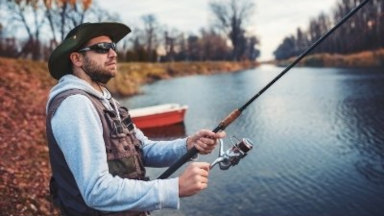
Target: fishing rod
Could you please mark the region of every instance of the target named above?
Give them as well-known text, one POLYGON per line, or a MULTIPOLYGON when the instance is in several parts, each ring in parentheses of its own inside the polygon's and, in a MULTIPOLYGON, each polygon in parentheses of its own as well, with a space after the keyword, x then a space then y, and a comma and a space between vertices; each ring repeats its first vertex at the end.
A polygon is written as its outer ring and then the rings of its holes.
MULTIPOLYGON (((352 10, 346 15, 331 29, 308 48, 289 65, 272 80, 256 94, 243 105, 239 108, 234 110, 227 116, 223 119, 213 131, 215 133, 225 129, 229 125, 240 116, 243 111, 255 100, 284 75, 294 66, 310 52, 316 47, 344 23, 360 9, 371 0, 365 0, 352 10)), ((195 156, 199 151, 194 147, 193 147, 177 161, 172 165, 163 173, 157 179, 163 179, 168 178, 172 174, 180 167, 185 163, 195 156)), ((247 151, 248 151, 252 148, 250 147, 247 151)), ((213 167, 214 163, 210 166, 213 167)), ((242 155, 240 154, 238 158, 242 155)))

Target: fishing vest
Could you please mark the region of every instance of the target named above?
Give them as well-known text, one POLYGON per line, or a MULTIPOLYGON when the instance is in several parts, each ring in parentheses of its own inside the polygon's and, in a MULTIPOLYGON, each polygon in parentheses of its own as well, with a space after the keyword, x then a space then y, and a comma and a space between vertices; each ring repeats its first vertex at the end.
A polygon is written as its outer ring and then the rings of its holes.
POLYGON ((65 160, 64 156, 57 143, 53 135, 51 124, 51 120, 58 107, 68 96, 80 94, 86 96, 92 103, 96 109, 101 121, 103 129, 103 139, 104 139, 108 165, 110 174, 117 177, 142 180, 148 180, 145 176, 145 169, 143 165, 142 158, 141 141, 136 138, 133 124, 127 109, 117 104, 119 113, 121 118, 119 119, 116 112, 106 109, 100 100, 94 96, 78 89, 71 89, 58 94, 49 104, 46 122, 46 128, 52 173, 50 185, 51 196, 55 205, 59 207, 64 215, 107 215, 120 216, 143 215, 147 215, 147 212, 135 212, 131 211, 117 212, 102 212, 87 206, 83 199, 72 174, 65 160))

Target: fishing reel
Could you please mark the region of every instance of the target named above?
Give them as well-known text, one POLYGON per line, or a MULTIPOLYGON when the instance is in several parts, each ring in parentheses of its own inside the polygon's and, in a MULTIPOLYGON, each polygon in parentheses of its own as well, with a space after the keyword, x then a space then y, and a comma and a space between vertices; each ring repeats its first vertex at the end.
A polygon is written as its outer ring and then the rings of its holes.
POLYGON ((228 150, 224 151, 224 144, 222 139, 219 139, 220 148, 219 150, 219 154, 217 159, 211 163, 210 168, 213 168, 218 163, 221 170, 226 170, 230 168, 232 166, 234 166, 238 164, 240 160, 246 156, 248 151, 249 151, 253 148, 253 144, 252 143, 249 139, 245 138, 243 138, 236 143, 230 148, 228 150))

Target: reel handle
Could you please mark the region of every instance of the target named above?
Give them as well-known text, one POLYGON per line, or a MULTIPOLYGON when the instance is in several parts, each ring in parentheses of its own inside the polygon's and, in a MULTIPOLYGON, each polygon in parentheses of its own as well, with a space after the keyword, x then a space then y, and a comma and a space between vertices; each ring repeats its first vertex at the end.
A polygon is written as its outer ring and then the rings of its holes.
POLYGON ((240 160, 246 156, 248 151, 250 151, 253 147, 250 140, 245 138, 244 138, 239 141, 239 142, 235 144, 230 148, 226 151, 224 153, 223 146, 223 142, 220 138, 220 143, 219 155, 217 159, 211 163, 210 168, 212 168, 217 164, 219 164, 221 170, 226 170, 230 168, 228 167, 234 166, 238 164, 240 160))

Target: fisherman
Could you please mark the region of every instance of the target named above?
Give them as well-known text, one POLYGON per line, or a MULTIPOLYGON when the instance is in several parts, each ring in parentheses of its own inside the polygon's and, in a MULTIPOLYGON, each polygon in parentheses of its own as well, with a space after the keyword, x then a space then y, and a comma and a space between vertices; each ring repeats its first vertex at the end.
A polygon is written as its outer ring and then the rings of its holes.
POLYGON ((52 53, 48 61, 49 73, 59 82, 51 89, 47 106, 47 118, 46 127, 52 173, 50 189, 54 203, 59 206, 63 215, 146 215, 149 211, 166 208, 178 209, 180 205, 180 198, 196 194, 207 187, 209 170, 209 164, 204 162, 192 162, 179 177, 151 181, 146 177, 145 166, 154 167, 165 167, 170 165, 194 146, 201 154, 209 154, 216 147, 216 139, 224 138, 225 132, 214 133, 203 129, 193 135, 183 139, 178 139, 171 141, 151 141, 132 123, 128 109, 122 106, 114 99, 104 85, 117 74, 117 62, 116 43, 130 32, 129 26, 119 23, 84 23, 71 30, 63 41, 52 53))

